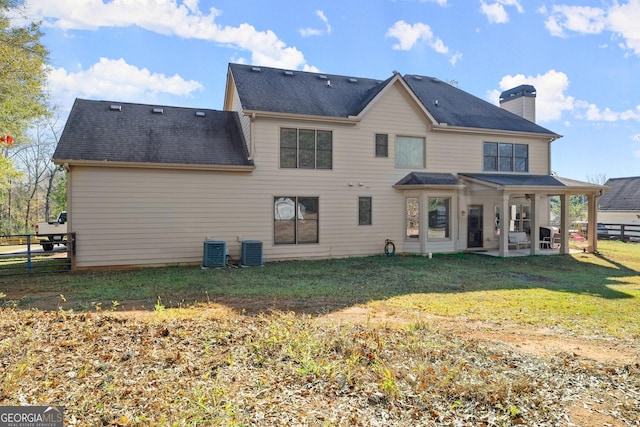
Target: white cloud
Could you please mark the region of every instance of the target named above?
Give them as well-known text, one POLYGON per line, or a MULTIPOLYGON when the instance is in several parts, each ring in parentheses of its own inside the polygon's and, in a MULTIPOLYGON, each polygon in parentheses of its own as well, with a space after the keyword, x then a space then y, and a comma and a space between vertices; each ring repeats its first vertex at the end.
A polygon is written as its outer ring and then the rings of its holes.
MULTIPOLYGON (((504 91, 525 84, 533 85, 536 89, 536 121, 541 122, 561 120, 563 112, 567 112, 577 119, 598 122, 610 122, 631 120, 640 121, 640 104, 636 108, 618 112, 614 111, 609 108, 601 108, 594 104, 583 100, 578 100, 567 94, 570 82, 566 74, 555 70, 551 70, 546 73, 533 76, 526 76, 522 74, 504 76, 499 83, 500 89, 504 91)), ((488 94, 489 99, 497 100, 500 92, 496 90, 488 94)))
POLYGON ((176 0, 113 0, 105 3, 101 0, 31 0, 27 3, 29 19, 43 21, 43 27, 51 27, 66 30, 94 30, 104 27, 116 27, 137 26, 146 30, 166 35, 177 36, 188 39, 200 39, 231 46, 251 52, 252 63, 263 65, 295 69, 307 66, 303 55, 296 47, 289 47, 270 30, 260 31, 248 23, 244 23, 237 26, 223 26, 215 22, 222 12, 212 7, 205 14, 199 9, 197 0, 186 0, 179 5, 176 0))
POLYGON ((548 16, 545 25, 550 34, 564 38, 574 32, 581 35, 600 34, 606 31, 612 32, 613 36, 622 38, 621 47, 632 52, 640 57, 640 27, 638 23, 640 19, 640 0, 630 0, 623 3, 616 1, 607 8, 602 8, 582 6, 554 5, 550 12, 545 8, 538 10, 548 16))
POLYGON ((539 74, 535 76, 526 76, 522 74, 504 76, 499 83, 500 91, 494 91, 490 94, 490 98, 497 101, 501 91, 508 90, 523 84, 529 84, 534 86, 537 92, 536 101, 536 122, 542 122, 551 121, 560 119, 563 111, 572 111, 574 107, 574 98, 565 94, 569 86, 569 79, 565 73, 554 70, 551 70, 544 74, 539 74))
POLYGON ((409 24, 402 20, 397 22, 386 32, 385 37, 390 38, 394 38, 399 41, 391 47, 395 50, 403 50, 407 51, 412 49, 417 45, 419 41, 426 41, 431 48, 437 53, 450 56, 450 62, 453 66, 463 56, 459 52, 449 55, 449 49, 440 38, 434 36, 429 25, 422 23, 409 24))
POLYGON ((299 32, 303 37, 316 36, 320 36, 326 34, 331 34, 332 28, 326 16, 323 11, 317 10, 315 13, 318 17, 323 23, 325 27, 324 29, 313 28, 309 27, 300 29, 299 32))
POLYGON ((630 109, 619 112, 613 111, 607 107, 602 109, 595 105, 595 104, 584 101, 578 101, 576 104, 576 117, 590 121, 600 121, 611 122, 631 120, 640 121, 640 104, 634 109, 630 109))
POLYGON ((498 0, 490 4, 486 3, 487 2, 481 0, 481 11, 487 18, 490 23, 499 23, 497 24, 507 23, 509 20, 509 16, 504 6, 511 6, 516 8, 519 13, 523 13, 524 10, 520 4, 519 0, 498 0))
POLYGON ((429 25, 421 23, 417 23, 413 25, 409 24, 402 20, 396 22, 386 33, 385 37, 398 39, 398 43, 393 45, 393 49, 398 50, 411 50, 416 45, 418 41, 422 40, 433 41, 433 34, 429 25))
POLYGON ((157 73, 153 73, 145 68, 138 68, 129 64, 123 58, 115 60, 101 57, 99 61, 84 71, 81 67, 76 71, 70 72, 62 68, 51 68, 48 75, 50 89, 56 99, 69 101, 76 97, 100 99, 115 99, 123 101, 136 101, 142 98, 152 98, 159 94, 166 94, 189 97, 196 91, 203 90, 203 85, 196 81, 183 79, 180 75, 167 76, 157 73))

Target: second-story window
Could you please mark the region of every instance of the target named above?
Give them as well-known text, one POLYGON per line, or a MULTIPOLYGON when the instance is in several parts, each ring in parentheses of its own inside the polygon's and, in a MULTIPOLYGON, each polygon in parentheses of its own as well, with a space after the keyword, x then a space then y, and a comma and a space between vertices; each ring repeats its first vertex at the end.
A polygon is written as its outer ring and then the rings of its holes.
POLYGON ((332 131, 307 129, 285 128, 281 128, 280 133, 280 168, 315 169, 332 169, 332 131))
POLYGON ((388 157, 388 134, 375 134, 375 157, 388 157))
POLYGON ((395 163, 397 168, 425 168, 425 138, 413 137, 397 136, 395 146, 395 163))
POLYGON ((528 152, 528 145, 524 144, 501 143, 485 142, 483 148, 483 159, 484 171, 528 172, 529 159, 528 152))

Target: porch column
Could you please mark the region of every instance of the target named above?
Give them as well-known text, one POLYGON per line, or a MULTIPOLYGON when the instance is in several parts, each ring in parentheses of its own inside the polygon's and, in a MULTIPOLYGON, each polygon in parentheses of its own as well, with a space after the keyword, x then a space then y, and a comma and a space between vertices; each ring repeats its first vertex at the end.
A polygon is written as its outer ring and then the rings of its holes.
POLYGON ((530 231, 530 243, 531 247, 530 252, 531 255, 537 255, 540 251, 539 226, 539 219, 537 213, 538 204, 539 196, 536 194, 529 194, 531 218, 530 221, 531 226, 530 231))
POLYGON ((507 257, 509 252, 508 243, 509 221, 509 194, 503 192, 502 195, 500 226, 499 254, 499 255, 503 257, 507 257))
POLYGON ((597 202, 597 198, 595 194, 588 194, 588 243, 587 250, 591 253, 597 252, 597 202))
POLYGON ((558 197, 560 198, 561 216, 560 230, 561 242, 560 252, 563 254, 570 254, 569 243, 569 223, 570 225, 569 216, 569 196, 566 194, 562 194, 558 197))

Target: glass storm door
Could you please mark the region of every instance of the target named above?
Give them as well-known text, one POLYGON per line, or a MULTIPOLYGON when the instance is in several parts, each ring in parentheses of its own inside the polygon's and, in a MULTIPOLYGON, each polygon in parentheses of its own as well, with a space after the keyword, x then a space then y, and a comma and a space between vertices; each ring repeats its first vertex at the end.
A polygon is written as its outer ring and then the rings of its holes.
POLYGON ((469 205, 468 220, 468 239, 467 248, 474 248, 483 247, 483 232, 482 228, 483 220, 483 207, 480 205, 469 205))

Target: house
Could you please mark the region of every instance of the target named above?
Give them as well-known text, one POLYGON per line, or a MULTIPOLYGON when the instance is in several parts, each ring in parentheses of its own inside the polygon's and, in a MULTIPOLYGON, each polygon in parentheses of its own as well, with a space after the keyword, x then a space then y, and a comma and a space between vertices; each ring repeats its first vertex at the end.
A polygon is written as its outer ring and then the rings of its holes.
POLYGON ((604 184, 611 188, 598 200, 599 204, 598 217, 600 222, 612 224, 640 224, 640 177, 625 177, 623 178, 611 178, 604 184))
MULTIPOLYGON (((531 242, 528 252, 539 253, 539 227, 549 224, 549 197, 559 196, 563 206, 561 229, 568 230, 568 196, 585 193, 589 201, 590 222, 596 220, 595 200, 606 187, 557 177, 551 174, 550 144, 561 136, 534 123, 535 89, 527 85, 502 94, 503 109, 433 77, 395 73, 385 80, 229 64, 223 111, 76 99, 54 155, 54 162, 67 170, 69 230, 76 233, 76 267, 202 263, 204 240, 225 241, 225 249, 233 259, 240 256, 243 241, 261 241, 264 260, 348 257, 382 253, 385 238, 394 240, 398 251, 419 254, 473 250, 494 250, 504 257, 509 254, 508 232, 523 232, 531 242)), ((560 252, 568 252, 567 233, 563 233, 560 252)), ((589 250, 596 250, 595 234, 590 240, 589 250)))

